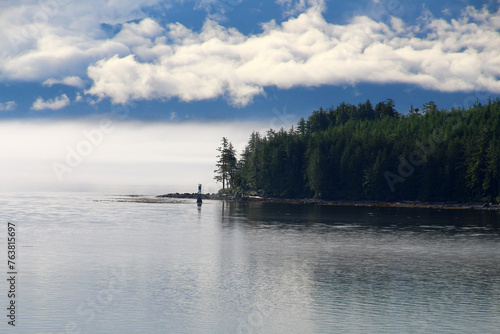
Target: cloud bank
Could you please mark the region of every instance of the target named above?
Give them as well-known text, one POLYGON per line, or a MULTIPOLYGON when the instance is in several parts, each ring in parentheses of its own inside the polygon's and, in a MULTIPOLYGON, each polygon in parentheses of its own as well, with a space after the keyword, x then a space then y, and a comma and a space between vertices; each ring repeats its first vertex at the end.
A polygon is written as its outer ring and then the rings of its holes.
POLYGON ((196 192, 198 182, 204 185, 204 191, 216 192, 221 187, 213 180, 217 151, 222 135, 227 136, 240 154, 243 150, 252 131, 267 129, 270 125, 266 123, 240 122, 196 123, 197 122, 163 123, 125 122, 109 119, 104 129, 99 119, 92 120, 48 122, 34 121, 8 121, 0 122, 0 181, 3 191, 19 190, 24 191, 52 191, 56 190, 75 191, 81 190, 92 191, 116 191, 120 193, 148 191, 152 194, 158 194, 162 192, 196 192), (70 169, 54 169, 54 166, 66 166, 70 169))
POLYGON ((312 7, 296 18, 291 19, 278 26, 272 22, 264 25, 264 33, 252 36, 245 36, 232 29, 227 29, 212 21, 207 21, 201 32, 196 33, 178 24, 170 25, 165 32, 167 39, 159 38, 151 47, 123 57, 116 55, 99 61, 88 68, 88 75, 94 82, 88 93, 103 97, 110 97, 115 103, 125 103, 129 100, 176 97, 185 101, 201 100, 225 96, 234 104, 243 106, 251 102, 253 97, 264 93, 264 87, 271 86, 286 89, 299 86, 312 87, 323 85, 355 84, 361 82, 414 84, 424 88, 446 92, 482 90, 500 93, 500 36, 497 31, 500 27, 500 19, 495 15, 468 9, 463 18, 449 22, 442 20, 431 20, 421 27, 408 27, 399 19, 393 17, 390 25, 374 21, 367 17, 355 17, 350 24, 343 26, 330 24, 324 20, 318 7, 312 7), (150 54, 154 54, 154 61, 140 61, 150 54))
POLYGON ((8 8, 0 14, 0 22, 9 33, 0 38, 0 78, 4 80, 39 80, 47 85, 61 83, 77 87, 84 87, 81 78, 88 77, 92 83, 85 93, 102 98, 109 98, 115 103, 126 103, 133 100, 171 99, 176 98, 186 102, 224 97, 235 106, 246 106, 256 96, 265 94, 265 87, 285 89, 296 87, 315 87, 323 85, 354 85, 358 83, 403 83, 444 92, 486 91, 500 94, 500 12, 494 13, 467 7, 459 18, 448 20, 432 18, 427 12, 418 25, 410 26, 398 18, 392 17, 389 22, 380 22, 365 16, 353 17, 349 24, 339 25, 327 22, 323 17, 324 1, 277 1, 286 11, 298 14, 277 25, 274 21, 262 24, 262 33, 245 35, 233 28, 228 28, 208 18, 200 31, 191 30, 179 23, 173 23, 163 26, 142 12, 141 7, 155 5, 157 1, 125 1, 119 4, 111 1, 97 14, 97 1, 75 4, 62 0, 53 0, 60 5, 47 14, 50 19, 39 18, 37 23, 17 23, 7 27, 12 18, 37 17, 37 5, 8 8), (102 30, 102 21, 119 28, 115 34, 109 35, 102 30))

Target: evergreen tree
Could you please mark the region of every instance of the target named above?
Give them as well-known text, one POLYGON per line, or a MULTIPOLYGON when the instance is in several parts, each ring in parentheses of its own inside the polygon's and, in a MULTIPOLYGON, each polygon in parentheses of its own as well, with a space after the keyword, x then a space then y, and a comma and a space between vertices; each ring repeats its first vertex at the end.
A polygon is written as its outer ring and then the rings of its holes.
POLYGON ((384 102, 380 102, 376 105, 375 110, 376 114, 381 118, 382 118, 386 116, 391 117, 397 117, 398 113, 395 109, 395 105, 393 100, 392 99, 388 99, 384 102))
POLYGON ((307 128, 305 119, 302 116, 297 125, 297 133, 302 136, 304 136, 306 134, 307 128))
POLYGON ((265 136, 253 132, 240 160, 236 162, 235 154, 231 144, 224 137, 219 152, 216 178, 224 186, 237 187, 246 193, 280 197, 315 197, 329 199, 414 200, 457 201, 472 200, 500 201, 500 99, 489 101, 487 105, 476 103, 468 109, 454 107, 451 111, 439 110, 433 101, 423 106, 424 115, 417 117, 419 111, 411 107, 409 117, 400 117, 392 100, 388 99, 373 106, 369 100, 356 106, 344 103, 326 110, 321 108, 306 119, 301 119, 295 130, 269 130, 265 136))
POLYGON ((438 109, 436 105, 433 101, 431 101, 423 105, 423 113, 425 114, 429 113, 436 112, 438 109))
POLYGON ((217 182, 221 182, 224 191, 227 185, 227 187, 233 186, 233 182, 236 171, 237 163, 236 154, 233 145, 228 141, 226 137, 223 137, 221 144, 217 149, 219 153, 218 158, 216 165, 217 169, 213 172, 217 174, 214 178, 217 182))
POLYGON ((413 105, 414 104, 412 104, 409 111, 409 115, 411 116, 416 115, 420 115, 419 112, 419 108, 414 108, 413 105))
POLYGON ((483 190, 487 196, 487 200, 490 201, 494 200, 500 196, 500 153, 499 146, 496 140, 492 138, 486 151, 486 156, 484 170, 484 180, 482 186, 483 190))
POLYGON ((309 118, 306 124, 308 131, 311 133, 317 132, 325 130, 329 127, 329 122, 328 118, 327 113, 322 107, 318 111, 314 111, 309 118))
POLYGON ((376 113, 369 99, 362 104, 360 103, 357 108, 357 117, 355 118, 362 120, 372 120, 376 118, 376 113))

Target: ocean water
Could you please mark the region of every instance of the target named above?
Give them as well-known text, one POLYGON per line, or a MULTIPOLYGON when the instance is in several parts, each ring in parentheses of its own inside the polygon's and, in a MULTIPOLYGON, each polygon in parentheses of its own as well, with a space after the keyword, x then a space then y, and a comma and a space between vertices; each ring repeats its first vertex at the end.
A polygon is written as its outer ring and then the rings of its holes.
POLYGON ((7 223, 16 225, 16 327, 8 325, 8 281, 2 279, 0 304, 4 312, 0 333, 500 333, 500 214, 492 212, 389 208, 370 208, 205 201, 199 210, 193 200, 177 200, 164 203, 135 203, 131 197, 88 193, 20 193, 0 195, 2 271, 7 279, 7 223))

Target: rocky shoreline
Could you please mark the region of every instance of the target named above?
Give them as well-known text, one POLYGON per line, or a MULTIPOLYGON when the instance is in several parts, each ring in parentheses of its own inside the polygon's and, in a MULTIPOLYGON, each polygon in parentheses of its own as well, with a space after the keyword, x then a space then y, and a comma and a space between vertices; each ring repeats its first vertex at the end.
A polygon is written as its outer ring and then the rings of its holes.
MULTIPOLYGON (((186 199, 197 199, 198 194, 196 193, 168 193, 170 194, 159 195, 155 197, 160 198, 167 198, 186 199)), ((224 199, 221 195, 215 194, 205 193, 207 194, 202 194, 202 199, 224 199)))
MULTIPOLYGON (((336 200, 332 201, 328 200, 310 199, 296 199, 270 198, 255 196, 235 196, 205 193, 207 194, 202 194, 202 199, 222 200, 226 200, 242 202, 259 202, 274 203, 297 204, 311 204, 320 205, 343 206, 372 207, 389 207, 412 208, 443 209, 466 210, 487 210, 500 212, 500 205, 491 203, 470 203, 448 202, 431 202, 409 201, 386 202, 380 201, 364 201, 342 200, 336 200)), ((155 196, 158 198, 193 199, 197 198, 198 193, 171 193, 155 196)))

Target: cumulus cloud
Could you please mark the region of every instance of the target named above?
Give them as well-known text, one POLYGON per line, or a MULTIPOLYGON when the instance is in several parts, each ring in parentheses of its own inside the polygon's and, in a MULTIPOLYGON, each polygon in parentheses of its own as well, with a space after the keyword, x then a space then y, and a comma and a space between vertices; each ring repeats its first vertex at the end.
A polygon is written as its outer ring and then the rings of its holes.
POLYGON ((348 25, 337 25, 325 22, 319 5, 310 7, 306 12, 279 25, 271 22, 263 26, 264 30, 261 34, 246 36, 232 28, 228 29, 208 19, 200 32, 195 32, 179 24, 172 24, 167 27, 166 39, 158 39, 148 50, 157 55, 154 61, 145 62, 140 60, 137 54, 130 54, 122 57, 117 55, 101 60, 88 67, 88 75, 94 82, 88 93, 102 97, 109 97, 116 103, 125 103, 130 100, 176 97, 185 101, 201 100, 225 96, 234 104, 243 106, 251 102, 253 97, 264 93, 264 87, 271 86, 286 89, 298 86, 312 86, 346 84, 355 84, 360 82, 381 83, 401 83, 414 84, 424 88, 447 92, 481 90, 500 93, 500 42, 498 13, 492 14, 485 9, 478 11, 469 7, 460 19, 448 21, 433 18, 425 21, 425 26, 407 26, 402 20, 393 17, 390 24, 378 22, 365 16, 355 17, 348 25))
POLYGON ((0 112, 3 111, 12 111, 16 108, 17 104, 15 101, 8 101, 4 103, 0 103, 0 112))
POLYGON ((52 78, 48 79, 43 82, 43 85, 47 86, 51 86, 57 84, 62 84, 64 85, 71 86, 79 88, 83 88, 84 87, 84 83, 82 79, 80 77, 76 76, 69 76, 59 80, 52 78))
POLYGON ((43 98, 39 97, 36 100, 33 104, 31 108, 33 110, 43 110, 45 109, 58 110, 68 106, 71 103, 70 100, 66 94, 62 94, 62 95, 53 99, 44 100, 43 98))
POLYGON ((99 59, 114 54, 126 55, 132 52, 128 44, 107 37, 100 24, 118 25, 134 20, 146 18, 141 8, 157 4, 161 0, 135 0, 113 1, 90 0, 83 2, 76 2, 64 0, 41 1, 33 0, 24 0, 21 5, 17 2, 0 2, 0 29, 3 33, 0 36, 0 79, 7 80, 11 79, 20 80, 44 81, 51 78, 60 78, 84 75, 89 64, 99 59))
MULTIPOLYGON (((225 97, 232 105, 241 106, 249 104, 255 96, 265 94, 265 88, 272 86, 282 89, 363 83, 402 83, 445 92, 468 91, 479 90, 500 94, 500 34, 500 12, 493 13, 468 7, 459 18, 446 20, 434 18, 428 13, 414 25, 409 25, 395 17, 385 20, 356 15, 348 24, 339 25, 327 22, 323 16, 324 0, 276 0, 286 11, 296 15, 277 25, 274 21, 262 24, 262 33, 246 35, 235 29, 222 26, 218 21, 208 19, 198 32, 177 22, 162 26, 143 12, 142 8, 158 4, 160 0, 124 1, 107 1, 104 7, 96 0, 81 3, 53 0, 57 5, 50 10, 42 10, 38 1, 28 1, 22 6, 0 3, 0 30, 7 32, 0 37, 0 80, 26 80, 39 81, 49 85, 60 83, 81 88, 85 79, 90 79, 93 85, 85 92, 99 98, 109 98, 115 103, 126 103, 133 100, 169 99, 177 98, 183 101, 193 101, 225 97), (101 26, 102 22, 119 27, 114 33, 105 32, 101 26)), ((212 0, 198 0, 198 5, 214 4, 212 0)))

